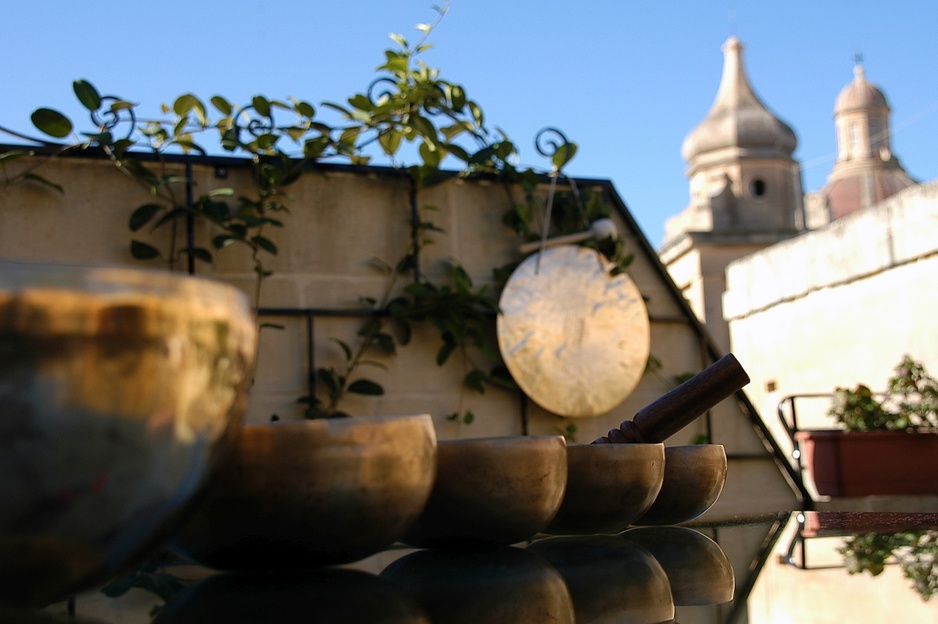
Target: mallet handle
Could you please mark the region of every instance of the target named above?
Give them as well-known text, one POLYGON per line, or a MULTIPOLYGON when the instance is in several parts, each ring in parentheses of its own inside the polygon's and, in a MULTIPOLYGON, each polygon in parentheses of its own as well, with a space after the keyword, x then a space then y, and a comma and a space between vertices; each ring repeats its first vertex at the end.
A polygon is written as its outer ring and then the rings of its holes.
POLYGON ((619 428, 611 430, 607 435, 597 439, 592 443, 643 443, 662 442, 683 428, 711 408, 749 383, 749 377, 733 354, 727 354, 690 379, 670 391, 636 413, 631 421, 624 421, 619 428))

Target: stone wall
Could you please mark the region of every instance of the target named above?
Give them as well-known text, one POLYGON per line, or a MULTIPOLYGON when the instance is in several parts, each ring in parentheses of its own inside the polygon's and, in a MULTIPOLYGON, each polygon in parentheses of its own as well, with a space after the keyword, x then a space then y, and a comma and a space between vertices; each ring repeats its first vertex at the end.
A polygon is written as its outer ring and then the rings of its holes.
MULTIPOLYGON (((285 228, 266 231, 281 251, 266 264, 273 273, 261 286, 260 308, 277 311, 260 320, 282 325, 283 329, 264 329, 247 420, 256 423, 266 422, 275 414, 283 420, 303 417, 296 399, 309 393, 310 354, 315 367, 340 364, 341 350, 335 339, 353 343, 363 318, 345 312, 363 310, 360 297, 381 298, 388 284, 386 275, 374 267, 373 258, 393 264, 408 250, 410 212, 409 187, 393 170, 333 168, 304 176, 289 190, 293 197, 285 228)), ((393 355, 372 357, 380 365, 363 371, 387 390, 383 396, 350 396, 341 407, 353 415, 431 413, 441 438, 528 434, 558 434, 575 425, 575 442, 591 442, 673 387, 677 377, 698 371, 713 359, 705 336, 611 186, 600 186, 623 211, 613 215, 628 250, 636 255, 628 272, 645 298, 651 323, 651 355, 661 366, 645 374, 635 391, 618 407, 598 417, 569 419, 550 414, 516 392, 492 387, 479 395, 460 384, 465 371, 455 356, 441 368, 434 359, 441 342, 434 328, 418 325, 414 340, 393 355), (449 421, 449 414, 470 410, 476 415, 471 425, 449 421)), ((63 186, 62 193, 31 183, 0 189, 0 260, 84 265, 111 264, 161 269, 158 265, 142 264, 130 257, 128 219, 134 208, 151 200, 146 192, 103 160, 65 157, 46 164, 41 174, 63 186)), ((492 282, 491 269, 521 259, 515 235, 500 222, 504 212, 523 197, 519 188, 454 178, 419 194, 418 205, 436 207, 424 215, 443 229, 420 257, 421 271, 442 283, 452 262, 462 264, 477 285, 492 282)), ((712 409, 709 426, 713 441, 725 444, 732 461, 743 457, 744 469, 730 471, 726 492, 713 513, 732 514, 738 508, 752 510, 752 497, 760 498, 770 511, 795 505, 794 495, 756 435, 745 411, 732 399, 712 409)), ((217 251, 214 266, 199 264, 199 274, 231 283, 252 294, 255 285, 250 258, 236 249, 217 251)), ((222 180, 211 161, 194 164, 195 194, 226 185, 247 193, 247 170, 236 162, 225 162, 226 178, 222 180)), ((708 431, 708 421, 701 419, 669 440, 670 444, 687 443, 708 431)), ((167 231, 137 234, 159 247, 168 243, 167 231)), ((206 246, 213 232, 196 230, 197 241, 206 246)))
MULTIPOLYGON (((934 312, 938 299, 935 283, 938 264, 938 183, 910 188, 880 204, 732 263, 727 270, 728 287, 723 302, 734 352, 753 369, 753 382, 746 390, 769 423, 778 400, 789 394, 832 392, 835 387, 865 383, 875 390, 882 390, 904 353, 922 362, 932 374, 938 374, 938 321, 934 312)), ((823 424, 827 400, 804 400, 798 411, 805 424, 823 424)))

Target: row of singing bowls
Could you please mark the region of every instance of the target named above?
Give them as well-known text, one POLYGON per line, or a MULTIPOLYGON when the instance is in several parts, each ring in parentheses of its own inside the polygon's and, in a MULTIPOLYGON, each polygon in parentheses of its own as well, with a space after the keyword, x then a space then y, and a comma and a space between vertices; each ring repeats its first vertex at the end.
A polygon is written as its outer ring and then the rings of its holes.
POLYGON ((506 437, 439 441, 438 472, 427 507, 401 539, 409 545, 426 548, 466 548, 505 546, 523 541, 541 532, 552 534, 582 534, 619 532, 634 524, 656 525, 686 522, 700 516, 715 503, 722 490, 726 474, 726 457, 722 445, 702 445, 667 447, 662 444, 617 444, 567 445, 560 436, 506 437))
POLYGON ((670 523, 678 511, 682 522, 707 510, 719 493, 720 479, 691 491, 680 479, 696 484, 717 463, 707 459, 721 457, 725 476, 725 457, 720 446, 676 447, 666 450, 662 444, 567 445, 561 436, 512 436, 437 441, 429 415, 322 420, 245 426, 238 434, 233 450, 220 465, 202 503, 171 541, 172 548, 182 556, 212 568, 226 570, 270 570, 350 563, 376 553, 398 540, 418 548, 466 549, 490 548, 523 542, 540 532, 557 533, 617 532, 658 513, 670 523), (689 460, 673 462, 673 487, 661 487, 668 475, 666 456, 689 460), (660 496, 671 489, 681 500, 677 503, 660 496))
POLYGON ((0 602, 46 604, 104 582, 147 554, 181 520, 240 425, 255 352, 255 320, 241 292, 214 282, 164 273, 121 269, 66 267, 4 263, 0 265, 0 527, 0 602))

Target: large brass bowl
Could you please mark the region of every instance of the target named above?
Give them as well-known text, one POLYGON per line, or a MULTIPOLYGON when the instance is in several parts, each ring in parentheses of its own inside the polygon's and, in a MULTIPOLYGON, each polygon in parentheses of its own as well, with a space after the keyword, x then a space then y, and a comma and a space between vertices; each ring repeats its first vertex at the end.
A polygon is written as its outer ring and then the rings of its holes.
POLYGON ((398 539, 424 508, 435 478, 436 438, 430 415, 414 415, 285 422, 245 426, 239 434, 234 450, 220 465, 205 498, 171 543, 174 550, 198 563, 217 569, 249 571, 295 569, 353 562, 379 551, 398 539))
POLYGON ((663 485, 656 499, 647 512, 637 519, 634 524, 641 525, 668 525, 688 522, 702 515, 716 503, 724 487, 727 471, 727 462, 724 446, 717 444, 703 444, 668 447, 665 450, 665 468, 663 485))
POLYGON ((440 441, 437 476, 427 507, 401 539, 412 546, 432 548, 466 548, 504 546, 525 540, 542 530, 554 516, 562 500, 567 478, 566 443, 562 436, 504 436, 440 441))
POLYGON ((0 602, 49 603, 102 582, 147 553, 181 516, 240 424, 255 351, 255 322, 243 296, 233 288, 205 280, 137 270, 4 264, 0 266, 0 571, 0 602))
POLYGON ((560 509, 544 532, 555 534, 579 534, 622 531, 650 508, 661 490, 665 472, 665 451, 662 443, 650 444, 579 444, 567 446, 568 470, 566 491, 560 509))

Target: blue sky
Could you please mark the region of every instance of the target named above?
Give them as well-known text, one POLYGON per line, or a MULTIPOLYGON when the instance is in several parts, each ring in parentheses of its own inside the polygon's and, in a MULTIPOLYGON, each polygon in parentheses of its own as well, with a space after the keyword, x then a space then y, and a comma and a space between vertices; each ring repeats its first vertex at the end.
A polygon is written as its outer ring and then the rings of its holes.
MULTIPOLYGON (((704 118, 716 94, 722 67, 722 43, 733 33, 743 41, 750 82, 768 107, 797 131, 805 190, 817 190, 824 182, 836 155, 832 113, 836 95, 852 78, 854 54, 862 53, 868 79, 884 89, 893 110, 893 150, 912 176, 924 180, 938 179, 938 35, 938 3, 928 0, 860 3, 840 0, 659 1, 617 0, 451 0, 448 14, 430 38, 434 48, 422 57, 448 80, 462 85, 485 111, 489 124, 503 129, 520 146, 522 163, 547 168, 532 146, 535 134, 546 125, 560 128, 581 147, 567 174, 612 180, 653 245, 662 242, 664 220, 683 209, 689 196, 680 149, 684 137, 704 118)), ((415 23, 432 21, 437 0, 364 0, 340 2, 309 0, 130 0, 119 4, 80 0, 34 0, 1 5, 0 125, 31 132, 29 115, 36 107, 51 106, 78 117, 70 82, 85 77, 102 91, 138 102, 147 111, 186 92, 243 101, 258 93, 275 99, 295 96, 312 102, 335 101, 366 89, 394 31, 416 39, 415 23)))

